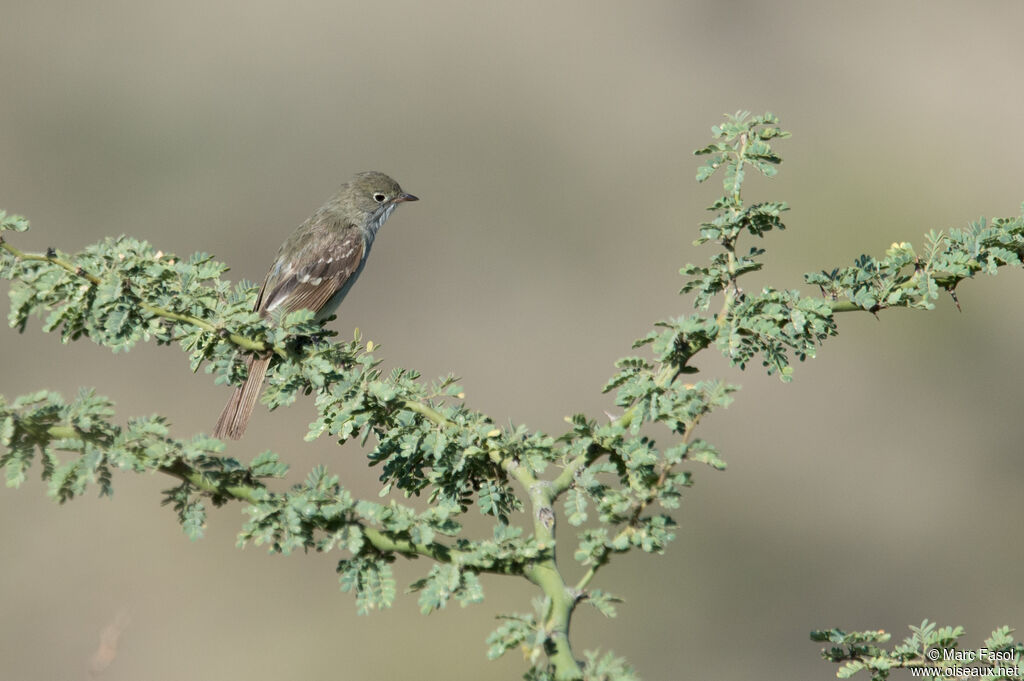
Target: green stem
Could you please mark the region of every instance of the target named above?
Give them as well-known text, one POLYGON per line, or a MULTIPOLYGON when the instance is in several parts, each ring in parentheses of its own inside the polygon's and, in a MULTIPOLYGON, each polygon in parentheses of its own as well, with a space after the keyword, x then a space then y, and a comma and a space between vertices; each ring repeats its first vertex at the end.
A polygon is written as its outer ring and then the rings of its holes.
POLYGON ((555 671, 555 678, 561 681, 568 681, 582 678, 582 670, 572 653, 569 637, 569 625, 576 601, 575 594, 567 589, 561 575, 551 559, 550 565, 546 562, 529 566, 526 573, 528 579, 542 589, 548 600, 548 609, 542 627, 554 649, 549 655, 549 659, 555 671))
POLYGON ((864 312, 870 311, 849 301, 831 301, 830 305, 832 313, 853 312, 857 311, 864 312))
POLYGON ((606 559, 594 563, 581 578, 574 587, 574 590, 579 593, 583 592, 596 575, 598 571, 606 562, 606 559))
MULTIPOLYGON (((160 472, 188 483, 209 494, 214 495, 226 496, 255 505, 265 500, 265 496, 260 494, 261 488, 248 485, 229 485, 225 486, 219 485, 212 481, 183 460, 179 460, 159 468, 160 472)), ((51 434, 54 429, 50 428, 51 434)))
POLYGON ((402 401, 402 407, 410 411, 418 414, 437 425, 441 426, 453 424, 452 422, 440 413, 431 407, 423 403, 411 401, 402 401))
MULTIPOLYGON (((548 607, 542 626, 545 634, 554 648, 548 658, 555 670, 555 678, 561 680, 582 679, 582 670, 573 655, 569 639, 570 618, 576 602, 576 592, 569 590, 557 566, 555 543, 556 516, 552 504, 560 493, 556 484, 545 480, 539 480, 517 461, 492 450, 490 458, 521 484, 530 499, 535 539, 543 550, 541 558, 525 566, 523 575, 542 590, 546 597, 548 607)), ((566 484, 559 475, 560 484, 566 484)))
POLYGON ((562 471, 555 479, 550 482, 554 500, 571 487, 579 470, 585 466, 589 455, 580 455, 573 459, 565 465, 562 471))

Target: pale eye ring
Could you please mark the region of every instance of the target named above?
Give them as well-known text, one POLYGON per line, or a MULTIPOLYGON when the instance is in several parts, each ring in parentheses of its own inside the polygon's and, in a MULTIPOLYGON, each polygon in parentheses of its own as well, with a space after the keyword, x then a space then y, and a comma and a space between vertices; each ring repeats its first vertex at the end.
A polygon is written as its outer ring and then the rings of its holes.
POLYGON ((373 199, 378 203, 383 203, 386 199, 387 198, 385 194, 378 192, 373 195, 373 199))

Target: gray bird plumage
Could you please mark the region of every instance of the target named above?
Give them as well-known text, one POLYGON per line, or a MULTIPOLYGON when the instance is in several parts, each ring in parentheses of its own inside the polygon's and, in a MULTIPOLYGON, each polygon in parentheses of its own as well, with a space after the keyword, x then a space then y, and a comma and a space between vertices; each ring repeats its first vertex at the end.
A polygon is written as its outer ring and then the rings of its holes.
MULTIPOLYGON (((284 242, 261 287, 254 308, 265 318, 280 309, 285 314, 302 309, 312 309, 320 320, 334 313, 362 272, 377 233, 399 203, 419 200, 402 190, 398 183, 383 173, 371 171, 357 174, 308 219, 284 242)), ((271 357, 250 357, 247 381, 237 388, 219 418, 213 434, 218 438, 239 439, 244 432, 260 392, 271 357)))

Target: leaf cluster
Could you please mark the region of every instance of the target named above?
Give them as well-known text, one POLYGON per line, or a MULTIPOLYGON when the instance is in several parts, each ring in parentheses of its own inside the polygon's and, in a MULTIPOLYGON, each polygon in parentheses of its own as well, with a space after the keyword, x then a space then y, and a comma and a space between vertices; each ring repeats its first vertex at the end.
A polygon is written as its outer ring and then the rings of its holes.
POLYGON ((1021 659, 1024 654, 1024 643, 1014 641, 1012 628, 1005 626, 994 630, 979 649, 970 649, 963 646, 960 640, 966 631, 961 627, 939 627, 926 619, 918 626, 910 626, 911 635, 888 650, 883 646, 892 636, 883 630, 848 632, 838 629, 811 631, 810 640, 832 644, 821 652, 823 659, 841 665, 836 674, 838 678, 849 678, 862 671, 867 672, 873 681, 885 681, 894 669, 914 669, 915 675, 960 678, 975 676, 997 679, 1022 679, 1021 659))
POLYGON ((805 282, 818 286, 825 297, 833 301, 844 301, 836 309, 860 309, 875 312, 888 308, 932 309, 941 291, 948 292, 955 299, 955 290, 959 283, 980 273, 995 275, 1000 266, 1020 267, 1024 250, 1024 217, 994 219, 989 223, 984 217, 969 224, 967 228, 949 230, 948 234, 932 230, 926 235, 923 251, 919 256, 909 242, 893 243, 882 258, 877 259, 867 255, 860 256, 853 266, 806 274, 805 282))

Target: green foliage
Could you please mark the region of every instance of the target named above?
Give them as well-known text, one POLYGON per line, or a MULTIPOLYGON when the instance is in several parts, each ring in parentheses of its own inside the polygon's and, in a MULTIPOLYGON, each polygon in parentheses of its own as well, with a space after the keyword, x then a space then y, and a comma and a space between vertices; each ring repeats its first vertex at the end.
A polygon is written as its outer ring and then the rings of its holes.
POLYGON ((599 651, 588 651, 584 653, 586 660, 583 676, 587 681, 635 681, 639 679, 632 667, 622 658, 616 656, 610 652, 606 653, 602 656, 599 651))
POLYGON ((0 232, 5 231, 24 232, 29 230, 29 221, 22 216, 14 215, 8 215, 6 211, 0 210, 0 232))
POLYGON ((533 658, 531 662, 535 665, 547 648, 547 638, 538 623, 538 618, 532 615, 502 615, 498 618, 504 622, 488 636, 487 642, 489 646, 487 654, 489 659, 495 659, 520 646, 533 658))
POLYGON ((449 600, 454 596, 461 606, 483 601, 483 591, 476 573, 456 565, 442 564, 432 566, 430 574, 425 578, 411 584, 410 590, 420 592, 419 603, 423 615, 444 608, 449 600))
MULTIPOLYGON (((301 393, 313 395, 317 414, 305 438, 371 444, 367 462, 379 470, 380 490, 377 500, 356 499, 326 467, 315 467, 299 485, 283 485, 288 468, 273 452, 261 452, 248 465, 223 455, 223 444, 204 435, 176 439, 164 419, 154 415, 117 424, 112 402, 85 388, 70 403, 48 390, 0 402, 0 460, 9 486, 19 486, 35 462, 56 501, 67 502, 95 485, 101 495, 113 494, 114 471, 159 472, 175 480, 164 496, 190 538, 202 537, 209 505, 241 501, 248 516, 237 541, 265 546, 274 553, 337 551, 340 589, 353 594, 360 614, 392 605, 399 591, 391 565, 401 557, 426 557, 423 574, 409 584, 425 614, 443 608, 453 599, 462 606, 483 600, 481 574, 524 578, 541 592, 531 615, 504 615, 487 641, 490 658, 519 647, 527 659, 526 679, 635 679, 634 670, 611 653, 573 656, 568 636, 570 618, 582 603, 611 618, 620 599, 591 586, 605 565, 629 551, 661 554, 675 538, 676 515, 697 463, 722 471, 726 465, 714 445, 694 436, 703 417, 730 404, 737 387, 712 378, 689 382, 695 355, 713 347, 742 369, 755 360, 785 381, 793 376, 792 360, 814 357, 820 344, 837 333, 836 312, 900 307, 929 310, 942 290, 952 293, 960 280, 1020 263, 1024 245, 1024 218, 981 220, 964 230, 930 234, 920 255, 908 244, 894 244, 880 260, 863 255, 850 267, 805 275, 820 296, 792 288, 745 291, 741 277, 762 268, 763 247, 739 248, 741 238, 764 239, 784 229, 785 202, 746 203, 741 189, 749 171, 773 177, 781 161, 772 144, 786 137, 775 116, 738 113, 712 129, 715 142, 695 153, 708 157, 696 176, 702 183, 721 170, 724 194, 712 203, 695 244, 714 247, 705 264, 684 264, 682 293, 691 295, 695 312, 660 319, 632 348, 640 354, 621 358, 605 387, 618 414, 595 418, 581 413, 567 418, 567 431, 557 436, 510 424, 504 427, 468 406, 454 376, 427 381, 410 368, 383 373, 373 345, 358 337, 339 343, 305 310, 267 321, 252 312, 253 284, 224 281, 225 266, 202 252, 184 260, 127 237, 105 240, 76 254, 22 252, 2 236, 29 229, 26 219, 0 214, 0 277, 11 281, 9 324, 23 333, 34 316, 66 342, 86 338, 117 353, 143 342, 180 345, 195 371, 204 366, 217 383, 237 384, 245 377, 247 353, 273 354, 263 401, 271 409, 292 404, 301 393), (479 514, 491 524, 490 536, 474 536, 464 529, 464 515, 479 514), (554 530, 561 516, 569 523, 556 543, 554 530), (410 497, 422 497, 426 511, 408 504, 410 497)), ((880 674, 904 652, 883 653, 878 632, 855 634, 816 632, 836 645, 830 659, 880 674)))
POLYGON ((597 609, 603 615, 609 618, 613 618, 617 616, 617 612, 614 603, 622 603, 622 599, 604 592, 599 589, 594 589, 583 602, 588 604, 597 609))
POLYGON ((912 634, 888 651, 881 645, 890 641, 891 635, 883 631, 846 632, 838 629, 811 632, 811 640, 830 643, 831 647, 822 650, 822 658, 841 665, 836 674, 838 678, 849 678, 865 670, 873 681, 885 681, 894 669, 911 669, 915 676, 947 678, 983 677, 997 679, 1024 679, 1020 660, 1024 654, 1024 643, 1015 642, 1011 634, 1013 630, 1005 626, 995 630, 979 648, 964 648, 959 641, 965 632, 963 627, 938 627, 935 623, 924 620, 919 627, 909 626, 912 634))
MULTIPOLYGON (((789 209, 785 202, 766 202, 746 205, 740 192, 748 166, 768 177, 774 177, 781 160, 771 147, 771 141, 790 136, 778 128, 778 119, 770 113, 752 117, 746 111, 727 118, 726 123, 712 128, 712 133, 719 141, 694 153, 710 157, 697 173, 697 180, 703 182, 722 169, 725 193, 708 208, 716 214, 713 220, 702 224, 697 244, 716 242, 721 249, 708 266, 686 265, 680 271, 687 279, 681 293, 694 292, 695 306, 706 311, 714 297, 724 295, 725 303, 716 320, 706 319, 700 334, 690 341, 689 355, 713 342, 733 364, 745 368, 748 362, 759 355, 769 374, 776 373, 784 380, 791 379, 790 352, 801 360, 815 356, 816 346, 837 333, 830 306, 826 301, 802 297, 797 290, 780 291, 765 287, 758 295, 746 292, 739 286, 739 277, 762 268, 759 258, 766 252, 760 248, 751 248, 743 255, 736 245, 743 234, 762 238, 771 231, 785 229, 780 215, 789 209)), ((699 320, 691 317, 687 325, 694 326, 699 320)))
POLYGON ((839 309, 857 308, 875 312, 885 308, 902 307, 917 309, 932 309, 941 289, 954 294, 957 284, 979 273, 994 275, 1001 266, 1020 266, 1022 245, 1024 241, 1024 220, 1017 218, 997 218, 989 224, 984 218, 970 224, 967 229, 951 229, 948 235, 933 231, 927 233, 922 255, 918 256, 910 243, 893 243, 881 261, 866 255, 859 256, 854 266, 804 275, 807 282, 819 286, 823 294, 833 301, 847 299, 848 305, 833 306, 839 309))

